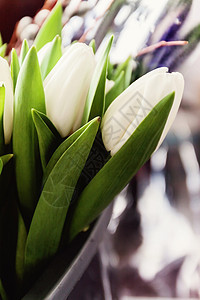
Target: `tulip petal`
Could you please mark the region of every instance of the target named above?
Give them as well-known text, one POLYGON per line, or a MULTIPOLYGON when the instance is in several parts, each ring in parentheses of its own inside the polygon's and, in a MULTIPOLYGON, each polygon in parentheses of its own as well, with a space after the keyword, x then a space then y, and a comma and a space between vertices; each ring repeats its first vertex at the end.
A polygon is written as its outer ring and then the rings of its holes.
POLYGON ((182 75, 182 74, 175 72, 177 73, 170 73, 173 75, 174 79, 174 83, 175 99, 171 110, 166 124, 158 144, 156 150, 159 148, 167 134, 171 126, 174 121, 180 105, 183 93, 184 87, 184 79, 182 75))
POLYGON ((5 144, 7 144, 10 142, 13 126, 13 85, 10 70, 9 66, 6 60, 0 57, 0 71, 1 69, 0 76, 0 82, 3 82, 5 87, 5 98, 4 113, 3 122, 4 128, 4 132, 5 144))
POLYGON ((95 65, 95 61, 93 52, 91 48, 84 44, 76 43, 71 46, 64 54, 46 78, 44 82, 46 106, 47 110, 47 115, 53 123, 63 138, 65 137, 71 132, 77 130, 80 126, 85 102, 91 80, 95 65), (57 91, 59 86, 59 94, 57 91))

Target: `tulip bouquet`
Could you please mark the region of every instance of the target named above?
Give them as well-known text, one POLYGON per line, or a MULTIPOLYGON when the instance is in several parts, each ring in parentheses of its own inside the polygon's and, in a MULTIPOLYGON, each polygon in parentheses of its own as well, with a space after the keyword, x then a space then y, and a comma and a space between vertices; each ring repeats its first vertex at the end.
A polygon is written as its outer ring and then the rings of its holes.
POLYGON ((109 39, 97 61, 94 41, 89 45, 77 42, 62 50, 60 35, 61 26, 61 7, 59 2, 52 11, 37 36, 33 46, 29 49, 26 39, 23 43, 19 58, 14 48, 12 51, 10 67, 5 58, 0 58, 0 190, 0 294, 3 299, 16 299, 21 297, 56 253, 71 242, 78 234, 88 229, 90 225, 113 199, 125 186, 163 141, 177 113, 180 103, 184 85, 182 75, 178 73, 168 73, 166 68, 155 69, 130 85, 131 73, 131 59, 116 67, 109 62, 109 53, 113 38, 109 39))

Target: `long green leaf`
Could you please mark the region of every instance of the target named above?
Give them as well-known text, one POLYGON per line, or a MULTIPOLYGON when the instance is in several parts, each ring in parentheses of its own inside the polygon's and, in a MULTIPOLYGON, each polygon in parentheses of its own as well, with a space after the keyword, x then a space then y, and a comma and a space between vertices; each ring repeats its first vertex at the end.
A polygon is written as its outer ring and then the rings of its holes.
POLYGON ((15 96, 14 122, 13 135, 13 148, 15 159, 15 169, 18 193, 23 216, 26 216, 27 226, 29 223, 37 202, 40 191, 41 169, 41 165, 39 155, 38 142, 36 130, 32 119, 31 110, 33 108, 45 113, 45 102, 43 86, 36 50, 33 46, 29 51, 24 61, 19 73, 16 87, 15 96))
POLYGON ((124 89, 125 89, 130 85, 132 73, 133 67, 133 61, 132 57, 128 57, 125 62, 124 62, 121 64, 119 64, 115 71, 113 73, 111 77, 112 80, 116 81, 118 77, 119 77, 121 72, 124 71, 125 75, 124 80, 124 89))
POLYGON ((8 300, 8 298, 2 283, 2 281, 0 278, 0 299, 4 300, 8 300))
POLYGON ((37 206, 34 214, 28 235, 26 247, 25 260, 25 267, 28 274, 37 273, 56 252, 59 246, 67 212, 78 179, 85 164, 95 138, 99 125, 99 118, 95 118, 87 127, 85 130, 69 148, 64 153, 58 161, 49 176, 45 184, 37 206))
POLYGON ((47 43, 53 40, 56 35, 62 36, 61 35, 62 25, 62 7, 60 2, 59 0, 45 21, 35 39, 34 44, 36 47, 37 51, 38 51, 47 43))
POLYGON ((132 59, 130 59, 125 70, 125 82, 124 80, 125 84, 125 89, 129 87, 128 86, 131 84, 131 80, 133 71, 133 63, 132 59))
POLYGON ((53 154, 48 164, 44 173, 44 174, 43 185, 51 172, 55 165, 63 154, 74 142, 86 129, 89 125, 89 124, 93 122, 93 120, 86 124, 76 131, 66 139, 60 145, 53 154))
POLYGON ((47 116, 41 113, 34 109, 32 109, 32 115, 33 119, 36 129, 38 137, 39 143, 40 155, 42 166, 44 171, 49 160, 52 154, 53 149, 57 146, 58 146, 58 141, 61 141, 61 138, 59 134, 54 127, 52 123, 51 122, 51 127, 46 124, 50 124, 51 121, 47 118, 47 116), (55 129, 53 130, 49 129, 51 128, 55 129))
POLYGON ((43 81, 45 78, 58 61, 61 57, 62 55, 61 42, 61 38, 58 36, 57 35, 51 43, 51 45, 46 52, 44 57, 42 61, 40 66, 41 70, 42 77, 43 81))
POLYGON ((7 189, 10 188, 10 179, 12 175, 12 171, 10 171, 11 166, 7 167, 9 168, 4 168, 6 164, 10 161, 13 156, 13 154, 5 154, 7 155, 0 156, 0 189, 1 193, 0 200, 0 210, 5 198, 6 200, 8 196, 7 193, 7 189))
POLYGON ((8 44, 3 44, 0 48, 0 56, 4 58, 6 53, 7 45, 8 44))
POLYGON ((0 154, 1 156, 4 152, 5 143, 4 140, 4 135, 3 118, 4 112, 5 96, 5 86, 3 85, 1 86, 0 87, 0 154))
POLYGON ((112 80, 116 80, 122 71, 126 71, 130 64, 132 65, 132 57, 128 57, 123 63, 119 64, 114 72, 112 79, 112 80))
POLYGON ((0 157, 0 175, 1 175, 3 168, 3 162, 0 157))
POLYGON ((13 82, 13 88, 15 92, 15 90, 16 84, 20 68, 18 57, 15 49, 13 48, 11 52, 11 74, 13 82))
POLYGON ((89 43, 89 45, 93 50, 94 55, 96 52, 96 44, 94 39, 90 41, 92 42, 89 43))
POLYGON ((24 40, 23 41, 20 54, 20 66, 22 66, 24 60, 29 50, 29 48, 27 40, 26 39, 24 40))
POLYGON ((25 248, 27 236, 27 233, 25 225, 19 209, 17 207, 18 217, 18 232, 17 236, 16 255, 16 260, 15 264, 16 268, 16 273, 18 286, 21 286, 23 282, 24 268, 24 264, 25 248))
POLYGON ((13 154, 7 154, 5 155, 4 155, 0 157, 2 161, 4 166, 8 163, 8 162, 13 156, 13 154))
POLYGON ((107 94, 105 100, 105 112, 109 106, 117 96, 121 94, 124 91, 125 87, 124 83, 125 79, 125 73, 123 70, 119 75, 115 82, 114 86, 113 86, 107 94))
POLYGON ((138 127, 132 135, 119 151, 113 156, 97 174, 87 186, 82 193, 75 208, 73 213, 69 230, 69 241, 71 241, 77 234, 91 223, 100 213, 113 199, 126 185, 139 169, 150 157, 157 145, 163 130, 173 103, 174 97, 174 92, 160 101, 148 115, 138 127))
POLYGON ((107 79, 112 80, 113 80, 114 65, 111 63, 110 59, 108 59, 108 68, 107 75, 107 79))
POLYGON ((82 125, 86 124, 87 122, 97 116, 102 116, 104 112, 105 104, 105 85, 107 69, 108 61, 108 57, 111 47, 113 39, 113 35, 109 40, 109 41, 98 63, 94 72, 90 87, 86 101, 82 122, 82 125))

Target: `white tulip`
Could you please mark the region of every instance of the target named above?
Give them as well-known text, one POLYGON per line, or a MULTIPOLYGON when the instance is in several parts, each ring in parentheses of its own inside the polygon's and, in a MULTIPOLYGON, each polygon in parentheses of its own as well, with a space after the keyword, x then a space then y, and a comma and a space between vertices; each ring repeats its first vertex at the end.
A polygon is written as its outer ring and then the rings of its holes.
POLYGON ((44 85, 47 116, 54 124, 62 137, 66 137, 70 133, 75 131, 80 127, 85 103, 95 66, 95 57, 93 53, 92 48, 82 43, 76 43, 71 45, 48 75, 44 81, 44 85))
POLYGON ((7 61, 1 57, 0 58, 0 81, 2 86, 2 83, 5 87, 5 98, 4 113, 3 117, 4 135, 5 142, 7 145, 10 141, 12 133, 13 125, 13 84, 10 69, 7 61))
POLYGON ((162 67, 154 70, 144 75, 134 82, 121 94, 116 98, 108 108, 102 120, 102 136, 104 144, 107 150, 110 151, 113 156, 124 144, 142 121, 160 100, 175 90, 175 99, 157 147, 158 148, 162 142, 171 126, 177 113, 182 97, 184 85, 184 80, 182 75, 177 72, 167 74, 168 68, 162 67))

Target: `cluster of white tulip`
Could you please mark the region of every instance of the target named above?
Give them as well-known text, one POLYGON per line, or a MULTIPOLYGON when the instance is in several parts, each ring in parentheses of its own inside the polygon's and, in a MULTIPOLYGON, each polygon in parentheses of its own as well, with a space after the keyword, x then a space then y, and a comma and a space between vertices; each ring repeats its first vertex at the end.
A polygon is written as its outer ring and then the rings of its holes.
MULTIPOLYGON (((111 36, 100 56, 94 54, 95 42, 91 42, 90 46, 77 42, 63 50, 61 46, 62 8, 60 1, 58 1, 36 37, 33 48, 29 49, 27 41, 23 42, 19 59, 15 49, 12 50, 10 67, 6 59, 0 57, 0 207, 1 232, 7 233, 1 236, 0 266, 2 261, 10 266, 10 260, 15 264, 9 269, 1 270, 0 283, 0 299, 2 295, 2 286, 11 286, 16 280, 16 289, 22 297, 28 287, 62 246, 68 245, 75 237, 92 223, 126 185, 163 141, 177 113, 183 93, 184 80, 180 73, 168 73, 168 68, 161 68, 151 71, 134 82, 130 85, 132 62, 130 58, 116 68, 108 61, 113 38, 111 36), (13 258, 5 251, 13 247, 13 258), (92 162, 89 169, 88 161, 92 162)), ((15 291, 6 291, 13 298, 15 291)))
MULTIPOLYGON (((118 151, 153 107, 165 96, 175 90, 175 100, 160 140, 159 145, 160 145, 167 133, 175 117, 179 107, 183 92, 184 82, 182 75, 179 73, 167 73, 167 68, 159 68, 146 74, 134 82, 121 94, 112 103, 107 110, 103 118, 102 125, 102 135, 105 147, 113 155, 118 151)), ((70 46, 64 54, 44 80, 44 85, 46 108, 47 115, 54 124, 63 138, 76 130, 80 127, 85 103, 95 66, 95 57, 92 48, 82 43, 77 43, 70 46)), ((9 143, 12 134, 13 114, 13 85, 9 66, 6 60, 0 57, 0 81, 5 85, 6 95, 5 93, 4 127, 5 143, 9 143)), ((41 61, 46 52, 42 51, 39 54, 39 61, 41 61)))

